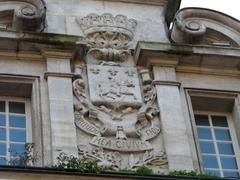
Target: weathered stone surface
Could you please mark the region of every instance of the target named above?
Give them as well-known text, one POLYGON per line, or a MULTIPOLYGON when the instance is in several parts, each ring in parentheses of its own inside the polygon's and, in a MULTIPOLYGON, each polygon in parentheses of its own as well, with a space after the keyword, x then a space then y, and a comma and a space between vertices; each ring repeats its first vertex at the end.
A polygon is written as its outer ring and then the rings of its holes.
POLYGON ((96 105, 103 105, 118 108, 125 106, 140 107, 142 104, 142 100, 139 82, 137 75, 137 71, 135 68, 123 67, 107 66, 89 65, 88 68, 89 87, 90 95, 90 100, 96 105))
POLYGON ((84 137, 85 141, 78 139, 79 155, 86 155, 99 161, 99 164, 114 168, 130 168, 145 165, 153 166, 159 169, 167 169, 167 158, 162 143, 161 130, 160 122, 157 116, 158 110, 155 103, 156 97, 156 92, 153 86, 151 85, 152 81, 148 70, 144 70, 139 73, 135 67, 125 67, 120 64, 114 63, 104 63, 100 65, 87 64, 87 68, 82 68, 78 71, 80 78, 74 81, 73 85, 75 97, 75 123, 78 129, 79 137, 84 137), (141 91, 140 81, 140 76, 149 78, 143 80, 143 90, 141 91))
POLYGON ((171 32, 171 38, 174 42, 179 43, 200 44, 230 47, 231 46, 235 47, 239 47, 240 43, 239 39, 240 31, 240 27, 239 22, 235 19, 222 13, 207 9, 201 8, 186 8, 179 11, 176 15, 173 25, 173 29, 171 32))

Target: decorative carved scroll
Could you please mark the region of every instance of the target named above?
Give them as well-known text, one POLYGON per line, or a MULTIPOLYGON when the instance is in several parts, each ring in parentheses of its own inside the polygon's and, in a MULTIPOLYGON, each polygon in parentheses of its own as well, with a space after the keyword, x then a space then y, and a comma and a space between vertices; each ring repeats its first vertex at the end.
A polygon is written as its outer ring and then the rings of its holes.
POLYGON ((87 54, 98 60, 111 61, 125 61, 131 54, 129 49, 129 43, 133 38, 135 29, 137 25, 137 21, 133 19, 129 19, 123 15, 118 15, 114 17, 112 14, 106 13, 102 15, 90 14, 83 18, 77 18, 77 21, 87 38, 89 44, 91 48, 87 54))
POLYGON ((6 25, 5 26, 5 28, 8 28, 19 31, 19 30, 24 31, 41 31, 43 30, 45 26, 46 8, 45 2, 42 0, 2 0, 0 3, 1 10, 0 13, 0 22, 2 26, 6 25), (8 21, 5 21, 4 18, 6 19, 7 16, 8 21), (3 23, 1 23, 2 19, 3 23))
POLYGON ((208 9, 200 8, 185 8, 178 11, 176 15, 173 23, 173 27, 171 33, 171 40, 177 43, 201 44, 223 46, 240 46, 240 41, 238 37, 240 36, 240 23, 235 19, 216 11, 208 9))

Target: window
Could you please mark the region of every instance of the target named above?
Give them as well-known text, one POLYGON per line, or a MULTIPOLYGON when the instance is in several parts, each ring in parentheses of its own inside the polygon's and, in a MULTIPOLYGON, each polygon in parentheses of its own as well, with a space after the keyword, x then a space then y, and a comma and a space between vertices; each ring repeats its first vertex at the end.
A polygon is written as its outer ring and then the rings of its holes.
POLYGON ((23 154, 25 150, 24 146, 26 142, 30 142, 32 141, 31 134, 31 125, 29 104, 29 100, 21 98, 6 98, 0 97, 0 165, 4 165, 11 164, 11 160, 13 160, 15 156, 23 154))
POLYGON ((204 173, 210 173, 216 176, 223 177, 239 177, 239 160, 236 154, 239 154, 239 150, 236 136, 231 116, 230 114, 215 113, 203 112, 195 112, 194 115, 195 119, 197 139, 199 147, 199 152, 201 159, 204 173))

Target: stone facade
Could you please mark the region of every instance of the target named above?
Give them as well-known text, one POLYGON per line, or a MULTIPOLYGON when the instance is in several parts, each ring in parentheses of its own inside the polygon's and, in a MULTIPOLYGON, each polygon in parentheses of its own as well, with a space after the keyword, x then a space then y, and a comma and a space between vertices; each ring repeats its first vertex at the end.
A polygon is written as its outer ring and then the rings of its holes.
POLYGON ((240 22, 228 16, 212 10, 197 8, 188 8, 179 10, 180 0, 152 0, 148 1, 136 0, 121 1, 109 0, 21 0, 15 1, 5 0, 0 2, 0 84, 2 88, 0 96, 23 97, 30 99, 30 104, 32 127, 32 142, 36 144, 35 152, 39 157, 38 166, 51 167, 56 163, 56 159, 61 152, 76 156, 87 156, 96 160, 101 165, 111 169, 136 168, 142 166, 146 166, 158 173, 167 173, 173 170, 195 170, 203 173, 203 167, 197 142, 196 126, 194 120, 194 112, 201 111, 226 113, 232 116, 236 134, 236 155, 239 149, 240 135, 239 129, 240 123, 240 70, 240 55, 239 44, 240 22), (17 89, 19 82, 22 86, 18 92, 9 90, 10 86, 17 89))

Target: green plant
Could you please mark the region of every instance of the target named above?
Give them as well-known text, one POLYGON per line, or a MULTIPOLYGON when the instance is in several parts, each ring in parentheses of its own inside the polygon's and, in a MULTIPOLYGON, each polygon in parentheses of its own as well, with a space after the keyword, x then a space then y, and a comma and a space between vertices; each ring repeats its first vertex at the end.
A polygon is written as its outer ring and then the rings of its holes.
POLYGON ((33 153, 34 147, 34 143, 25 143, 24 146, 24 152, 21 154, 15 153, 14 158, 9 161, 9 164, 13 166, 30 166, 37 162, 38 158, 36 154, 35 156, 33 153))
POLYGON ((121 169, 117 169, 116 173, 117 172, 124 173, 136 173, 136 170, 132 169, 125 168, 121 169))
POLYGON ((61 169, 59 170, 69 169, 73 169, 80 172, 85 173, 99 173, 103 171, 104 169, 96 163, 98 162, 87 157, 80 157, 82 158, 75 157, 71 155, 67 155, 67 154, 62 152, 62 154, 61 152, 57 158, 57 168, 61 169))
POLYGON ((190 176, 195 177, 193 176, 198 177, 215 177, 210 173, 198 173, 195 171, 178 170, 178 171, 176 170, 174 171, 172 171, 168 174, 171 176, 190 176))
POLYGON ((151 175, 153 174, 153 170, 145 166, 142 166, 138 168, 137 167, 136 172, 139 176, 140 175, 144 176, 151 175))

